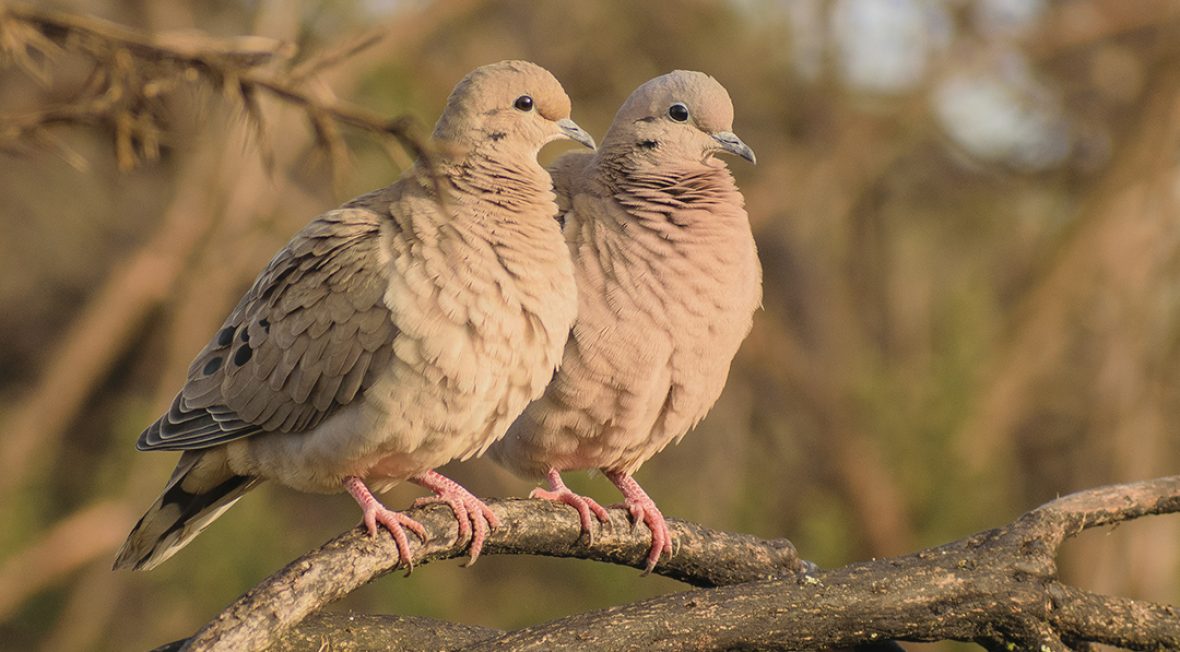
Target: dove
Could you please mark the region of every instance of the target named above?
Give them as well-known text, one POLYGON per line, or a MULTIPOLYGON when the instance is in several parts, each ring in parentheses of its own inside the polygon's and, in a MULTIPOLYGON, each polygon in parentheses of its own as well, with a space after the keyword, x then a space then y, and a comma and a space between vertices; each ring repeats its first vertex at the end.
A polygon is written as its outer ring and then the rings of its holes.
POLYGON ((563 230, 574 263, 578 292, 578 313, 559 369, 542 397, 532 402, 488 453, 492 459, 523 477, 547 478, 550 489, 535 489, 530 496, 563 502, 577 508, 584 533, 591 538, 592 515, 606 524, 608 513, 593 499, 573 493, 562 481, 561 472, 581 469, 600 470, 621 491, 634 524, 645 523, 653 535, 645 572, 651 572, 663 553, 672 554, 671 539, 663 514, 632 476, 643 463, 694 427, 716 402, 726 382, 731 362, 752 325, 753 314, 761 302, 761 268, 743 199, 726 165, 714 155, 731 154, 755 163, 754 151, 732 132, 733 108, 727 91, 713 78, 700 72, 676 71, 645 82, 623 104, 596 152, 565 154, 551 166, 563 230))
POLYGON ((479 498, 433 469, 445 463, 481 454, 543 390, 559 362, 577 306, 572 264, 558 224, 551 178, 535 158, 544 144, 565 137, 594 148, 593 139, 570 118, 571 103, 559 82, 546 69, 524 61, 505 61, 475 69, 454 88, 432 134, 432 163, 419 160, 391 185, 358 197, 312 220, 275 255, 189 368, 187 379, 168 411, 140 435, 138 449, 183 452, 161 495, 134 528, 118 554, 114 568, 150 569, 170 557, 253 487, 268 479, 302 492, 349 492, 362 509, 363 523, 372 537, 384 526, 396 542, 399 565, 412 569, 407 529, 425 542, 424 527, 406 514, 386 508, 373 496, 406 479, 434 492, 414 504, 445 503, 455 513, 460 541, 470 540, 470 564, 478 558, 487 531, 499 525, 496 516, 479 498))

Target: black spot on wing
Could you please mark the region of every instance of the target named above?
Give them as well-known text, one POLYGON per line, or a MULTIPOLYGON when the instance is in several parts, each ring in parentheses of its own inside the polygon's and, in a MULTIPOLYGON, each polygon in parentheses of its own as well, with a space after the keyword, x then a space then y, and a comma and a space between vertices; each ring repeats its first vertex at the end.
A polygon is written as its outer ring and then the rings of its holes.
POLYGON ((217 346, 222 347, 228 346, 232 342, 235 330, 234 326, 230 326, 222 329, 217 336, 217 346))
POLYGON ((219 356, 211 359, 206 363, 202 370, 202 373, 207 376, 216 373, 221 366, 223 361, 223 357, 219 356))
POLYGON ((233 359, 233 363, 238 366, 241 366, 245 364, 251 359, 253 352, 248 344, 244 344, 235 351, 233 359))

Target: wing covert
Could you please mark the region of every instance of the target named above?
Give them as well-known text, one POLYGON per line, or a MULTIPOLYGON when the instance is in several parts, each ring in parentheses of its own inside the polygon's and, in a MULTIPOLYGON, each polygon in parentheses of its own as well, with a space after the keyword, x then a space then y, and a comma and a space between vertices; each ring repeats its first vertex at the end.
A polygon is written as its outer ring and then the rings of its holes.
POLYGON ((207 448, 261 432, 300 432, 314 427, 338 408, 353 401, 372 380, 375 373, 389 364, 396 327, 383 300, 389 267, 383 263, 380 215, 362 207, 349 207, 326 213, 305 227, 270 262, 216 334, 190 365, 187 381, 166 414, 142 433, 137 445, 140 450, 185 450, 207 448))

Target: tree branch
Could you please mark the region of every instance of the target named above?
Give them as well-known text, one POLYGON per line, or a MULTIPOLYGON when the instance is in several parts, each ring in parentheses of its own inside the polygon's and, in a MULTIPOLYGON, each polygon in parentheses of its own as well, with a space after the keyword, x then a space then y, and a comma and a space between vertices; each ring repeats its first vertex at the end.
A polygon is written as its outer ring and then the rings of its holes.
POLYGON ((977 642, 996 649, 1068 650, 1062 639, 1077 643, 1098 642, 1136 650, 1180 649, 1180 611, 1176 607, 1091 594, 1062 584, 1056 577, 1055 553, 1062 540, 1081 531, 1150 515, 1180 511, 1180 476, 1078 492, 1030 512, 1009 525, 907 556, 856 563, 839 569, 814 572, 801 580, 789 577, 669 595, 592 613, 580 614, 479 642, 463 650, 541 650, 574 646, 597 649, 704 650, 743 648, 793 650, 852 645, 886 639, 917 641, 956 640, 977 642))
MULTIPOLYGON (((347 640, 349 650, 398 650, 404 652, 416 650, 431 651, 456 649, 503 634, 503 630, 447 622, 425 617, 405 616, 325 613, 312 615, 294 627, 268 648, 268 652, 320 652, 338 649, 330 646, 347 640)), ((156 648, 150 652, 178 652, 187 641, 182 639, 156 648)))
MULTIPOLYGON (((791 650, 860 645, 890 640, 926 641, 955 640, 978 642, 989 649, 1077 650, 1092 642, 1139 650, 1180 648, 1180 611, 1176 607, 1090 593, 1061 583, 1056 576, 1055 554, 1062 540, 1083 531, 1145 516, 1180 511, 1180 476, 1078 492, 1026 513, 1011 524, 906 556, 861 562, 832 570, 807 570, 789 542, 716 532, 678 520, 669 524, 680 545, 674 557, 656 567, 658 572, 703 588, 564 618, 548 623, 440 648, 472 650, 613 649, 693 650, 752 649, 791 650)), ((390 569, 396 553, 388 535, 373 539, 354 529, 300 558, 240 598, 187 642, 186 650, 259 650, 273 644, 308 614, 390 569)), ((572 508, 540 501, 504 500, 490 503, 505 525, 490 536, 484 554, 534 554, 591 559, 641 568, 650 537, 645 528, 633 533, 623 513, 613 509, 611 527, 596 535, 593 546, 579 540, 578 523, 572 508)), ((461 546, 449 542, 457 535, 454 519, 445 507, 434 506, 413 512, 434 537, 424 546, 413 543, 415 564, 462 555, 461 546)))
MULTIPOLYGON (((398 552, 385 530, 375 539, 356 528, 307 553, 239 598, 189 640, 185 651, 262 650, 305 617, 395 567, 398 552)), ((593 546, 582 541, 577 514, 571 507, 538 500, 511 499, 487 501, 504 525, 489 535, 482 554, 531 554, 592 559, 644 569, 651 533, 643 527, 633 530, 623 510, 611 510, 611 523, 595 535, 593 546)), ((752 536, 712 531, 691 523, 669 520, 669 529, 678 543, 675 556, 658 564, 655 572, 698 586, 713 586, 793 574, 805 565, 788 540, 762 540, 752 536)), ((437 560, 463 557, 466 545, 456 543, 457 524, 448 507, 436 505, 408 511, 424 526, 432 538, 424 545, 411 536, 411 551, 416 568, 437 560)))
POLYGON ((83 95, 66 106, 44 108, 22 116, 0 116, 0 148, 22 141, 50 141, 44 129, 55 124, 112 124, 120 166, 128 169, 141 157, 154 158, 161 133, 158 98, 184 80, 201 79, 237 102, 256 127, 260 141, 265 141, 263 119, 255 97, 265 94, 303 110, 324 149, 333 154, 345 150, 344 141, 334 129, 325 128, 328 119, 379 135, 390 136, 432 170, 432 158, 416 132, 416 121, 406 116, 388 119, 366 110, 321 97, 306 88, 307 77, 376 42, 373 34, 309 60, 288 74, 260 70, 266 63, 289 62, 295 51, 291 44, 259 36, 218 38, 194 32, 147 34, 96 18, 0 2, 0 63, 10 59, 44 82, 51 76, 45 63, 67 49, 81 54, 96 63, 95 73, 83 95))

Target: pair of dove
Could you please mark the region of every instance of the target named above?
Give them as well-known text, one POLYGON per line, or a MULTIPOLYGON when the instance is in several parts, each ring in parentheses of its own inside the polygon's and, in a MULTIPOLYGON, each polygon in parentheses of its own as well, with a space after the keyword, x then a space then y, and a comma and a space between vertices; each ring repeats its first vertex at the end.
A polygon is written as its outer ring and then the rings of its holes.
POLYGON ((693 427, 716 401, 761 297, 761 272, 742 197, 717 152, 754 160, 754 153, 732 131, 733 107, 720 83, 703 73, 676 71, 644 83, 626 100, 596 152, 566 154, 547 172, 535 158, 544 144, 564 137, 594 148, 594 140, 570 119, 571 102, 553 74, 530 62, 506 61, 478 68, 456 85, 432 134, 436 157, 428 167, 420 161, 390 186, 368 193, 312 220, 272 259, 191 366, 185 383, 169 409, 137 440, 139 450, 180 450, 182 457, 160 496, 135 526, 114 562, 116 568, 150 569, 167 559, 258 483, 269 479, 304 492, 349 492, 360 506, 370 535, 387 528, 396 543, 401 566, 412 567, 408 530, 425 542, 424 527, 406 514, 388 509, 373 496, 406 479, 434 492, 413 505, 441 502, 451 507, 473 563, 498 518, 484 502, 434 468, 485 453, 521 475, 548 478, 550 488, 532 494, 576 507, 586 535, 606 509, 563 485, 560 471, 599 468, 621 490, 632 518, 653 532, 647 571, 672 550, 667 523, 632 475, 642 463, 693 427))

